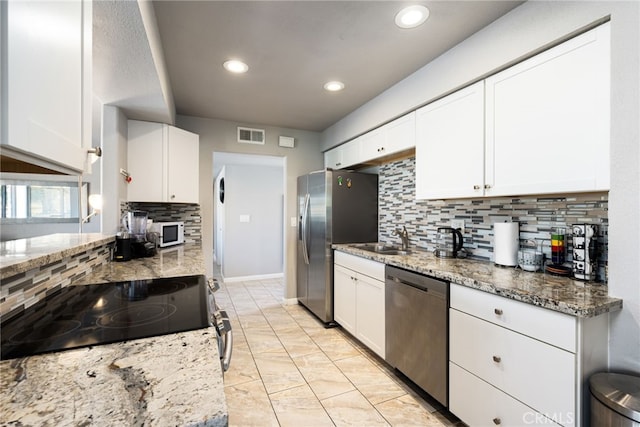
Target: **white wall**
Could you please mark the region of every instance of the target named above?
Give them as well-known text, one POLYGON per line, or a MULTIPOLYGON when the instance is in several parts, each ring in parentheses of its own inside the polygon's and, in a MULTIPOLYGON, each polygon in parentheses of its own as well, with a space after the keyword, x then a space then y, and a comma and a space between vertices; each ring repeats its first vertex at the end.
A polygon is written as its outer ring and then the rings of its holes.
POLYGON ((549 45, 565 39, 583 29, 610 17, 611 21, 612 64, 611 147, 611 188, 609 200, 609 295, 625 299, 623 311, 611 314, 610 343, 610 365, 612 370, 640 373, 640 138, 638 119, 640 115, 640 66, 639 62, 640 42, 640 1, 529 1, 480 31, 434 61, 386 91, 323 132, 322 143, 325 150, 352 138, 389 120, 504 67, 549 45))
POLYGON ((252 276, 275 276, 283 273, 283 171, 283 167, 277 167, 254 165, 230 165, 225 167, 225 196, 224 261, 222 265, 222 273, 225 280, 242 279, 246 280, 252 276))
POLYGON ((119 230, 120 222, 120 203, 127 200, 127 185, 119 172, 120 168, 127 169, 127 146, 128 120, 119 107, 104 105, 102 112, 102 145, 103 149, 102 166, 102 178, 103 210, 100 216, 102 224, 102 233, 113 234, 119 230))
POLYGON ((213 275, 213 189, 215 177, 213 173, 213 152, 220 152, 267 155, 284 157, 286 182, 285 183, 285 212, 284 216, 285 244, 284 272, 286 288, 286 298, 296 298, 296 227, 290 227, 290 218, 295 218, 297 214, 296 209, 297 177, 306 173, 324 168, 324 158, 319 149, 320 133, 298 130, 263 126, 259 125, 178 115, 176 119, 176 126, 200 135, 200 201, 202 217, 203 247, 207 275, 213 275), (266 145, 237 144, 236 126, 243 126, 266 129, 266 145), (278 137, 281 135, 295 138, 295 149, 278 147, 278 137))

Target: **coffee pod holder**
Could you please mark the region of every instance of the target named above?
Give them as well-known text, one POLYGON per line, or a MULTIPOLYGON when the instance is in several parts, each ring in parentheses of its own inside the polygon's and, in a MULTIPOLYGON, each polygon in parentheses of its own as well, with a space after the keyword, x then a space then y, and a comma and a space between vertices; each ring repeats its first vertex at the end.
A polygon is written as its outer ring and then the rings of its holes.
POLYGON ((535 240, 527 239, 520 243, 520 248, 518 251, 518 267, 525 271, 534 272, 541 270, 544 262, 544 256, 540 246, 535 240))

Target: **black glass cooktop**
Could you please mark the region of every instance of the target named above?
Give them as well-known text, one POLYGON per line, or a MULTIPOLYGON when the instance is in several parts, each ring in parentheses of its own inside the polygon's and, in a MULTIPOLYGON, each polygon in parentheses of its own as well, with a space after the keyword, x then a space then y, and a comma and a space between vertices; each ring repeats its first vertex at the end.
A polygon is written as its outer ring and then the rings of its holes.
POLYGON ((1 360, 42 353, 129 340, 209 327, 210 323, 209 308, 212 296, 204 276, 192 276, 88 285, 68 286, 57 291, 23 312, 1 324, 1 360))

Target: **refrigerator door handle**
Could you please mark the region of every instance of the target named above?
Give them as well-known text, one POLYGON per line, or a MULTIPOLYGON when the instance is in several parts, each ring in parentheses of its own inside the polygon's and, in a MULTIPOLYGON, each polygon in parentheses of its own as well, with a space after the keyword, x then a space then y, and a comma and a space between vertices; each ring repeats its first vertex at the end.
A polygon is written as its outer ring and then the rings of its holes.
POLYGON ((302 250, 304 259, 306 264, 309 265, 310 261, 309 260, 309 254, 307 237, 308 235, 309 208, 310 202, 310 195, 308 192, 305 196, 302 218, 302 250))

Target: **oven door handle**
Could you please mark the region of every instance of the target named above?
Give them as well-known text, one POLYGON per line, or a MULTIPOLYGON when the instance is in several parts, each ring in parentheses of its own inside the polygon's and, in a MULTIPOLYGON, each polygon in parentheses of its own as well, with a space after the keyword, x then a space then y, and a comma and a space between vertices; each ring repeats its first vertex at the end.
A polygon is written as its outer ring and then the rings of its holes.
POLYGON ((232 353, 233 343, 233 334, 230 321, 225 317, 222 321, 224 325, 224 329, 225 331, 223 336, 224 344, 224 350, 222 360, 222 367, 224 372, 226 372, 230 365, 232 353))

